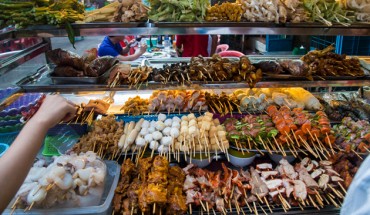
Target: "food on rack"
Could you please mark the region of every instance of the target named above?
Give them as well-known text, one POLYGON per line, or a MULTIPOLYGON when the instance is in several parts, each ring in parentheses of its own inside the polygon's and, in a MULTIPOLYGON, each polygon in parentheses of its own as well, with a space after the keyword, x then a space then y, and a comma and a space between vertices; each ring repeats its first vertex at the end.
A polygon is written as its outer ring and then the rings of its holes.
POLYGON ((305 77, 310 80, 313 80, 312 76, 312 72, 309 68, 308 65, 303 62, 299 60, 280 60, 279 63, 283 69, 285 71, 293 76, 301 77, 305 77))
POLYGON ((333 23, 338 23, 345 26, 350 26, 350 25, 355 19, 353 12, 345 9, 338 2, 334 0, 303 0, 303 4, 305 8, 310 14, 310 21, 315 22, 320 22, 331 27, 333 23))
POLYGON ((212 109, 213 113, 216 113, 226 114, 238 111, 237 112, 241 113, 241 108, 239 109, 238 101, 237 97, 232 94, 230 95, 225 94, 227 93, 222 92, 220 95, 206 92, 205 96, 206 102, 206 104, 211 111, 212 109))
POLYGON ((254 67, 250 61, 247 56, 240 57, 239 61, 232 61, 226 58, 223 58, 216 54, 210 59, 206 59, 202 57, 193 57, 190 63, 190 79, 193 81, 225 81, 232 80, 238 82, 246 81, 252 89, 258 81, 259 82, 262 78, 262 71, 254 67))
POLYGON ((274 1, 264 0, 260 1, 256 0, 238 0, 239 3, 241 3, 243 10, 243 16, 247 21, 258 22, 273 22, 278 23, 280 22, 285 23, 289 21, 294 23, 301 22, 305 22, 309 20, 309 14, 303 6, 303 2, 299 0, 288 0, 274 1))
POLYGON ((115 87, 113 86, 124 84, 132 86, 136 86, 138 89, 144 82, 148 81, 149 76, 152 72, 152 68, 147 66, 139 67, 135 68, 131 68, 131 66, 126 64, 117 64, 112 70, 110 74, 110 76, 108 80, 108 85, 111 87, 115 87))
POLYGON ((278 62, 274 61, 261 61, 253 65, 258 69, 261 69, 263 73, 276 74, 280 74, 284 72, 283 68, 282 67, 278 62))
POLYGON ((348 8, 354 11, 355 11, 355 16, 358 21, 366 22, 370 22, 370 2, 367 0, 352 0, 346 1, 342 0, 338 2, 340 2, 344 8, 348 8))
POLYGON ((208 8, 207 7, 207 11, 205 19, 207 21, 229 21, 238 22, 242 19, 243 10, 240 3, 236 2, 224 2, 221 4, 216 4, 208 8))
POLYGON ((95 153, 89 151, 85 153, 66 155, 54 158, 53 162, 48 164, 43 160, 38 160, 30 170, 25 180, 16 195, 16 199, 13 203, 12 209, 19 208, 24 208, 29 211, 32 208, 50 208, 59 204, 67 204, 70 206, 77 206, 81 207, 86 206, 91 206, 92 202, 100 201, 103 191, 103 186, 107 172, 106 165, 95 153))
POLYGON ((128 214, 133 213, 138 214, 142 213, 143 214, 147 213, 160 214, 164 211, 164 214, 182 214, 186 213, 187 208, 185 204, 186 200, 182 190, 184 185, 185 177, 185 173, 180 167, 176 166, 170 167, 168 162, 165 157, 157 156, 154 158, 139 158, 137 168, 135 165, 129 158, 124 161, 121 168, 121 179, 115 191, 113 202, 114 213, 121 214, 128 214))
POLYGON ((86 11, 85 14, 84 22, 107 22, 111 21, 114 17, 116 11, 121 7, 121 3, 120 3, 117 1, 115 1, 101 8, 91 11, 86 11))
POLYGON ((271 104, 275 104, 281 106, 286 106, 292 109, 295 108, 303 108, 306 110, 321 110, 322 107, 318 99, 309 92, 301 88, 260 88, 262 89, 244 90, 236 90, 233 94, 237 97, 240 102, 240 108, 242 111, 253 112, 259 112, 264 110, 267 106, 271 104))
POLYGON ((369 148, 370 146, 370 124, 368 120, 363 120, 355 121, 348 117, 344 117, 340 124, 334 125, 333 130, 337 136, 336 142, 335 142, 340 149, 344 149, 347 153, 352 151, 364 153, 370 152, 369 148))
POLYGON ((176 63, 168 65, 168 64, 163 65, 163 68, 154 68, 150 78, 156 82, 160 82, 165 84, 168 83, 176 82, 183 85, 186 83, 191 83, 191 80, 189 76, 189 67, 187 63, 176 63))
MULTIPOLYGON (((204 152, 207 156, 209 160, 211 152, 215 152, 217 154, 219 150, 226 154, 229 147, 229 142, 227 139, 226 134, 225 127, 220 124, 218 119, 213 119, 213 113, 206 112, 203 116, 197 117, 196 118, 194 114, 190 114, 186 116, 183 116, 181 120, 180 133, 175 144, 174 150, 175 154, 181 151, 187 153, 191 156, 192 152, 204 152)), ((202 160, 202 155, 200 157, 202 160)))
POLYGON ((88 100, 90 101, 86 104, 82 103, 83 110, 84 112, 88 112, 92 111, 96 113, 105 115, 107 112, 110 106, 110 104, 103 100, 98 99, 96 100, 88 100))
POLYGON ((360 62, 358 58, 346 58, 346 55, 341 55, 331 52, 335 48, 331 45, 326 48, 322 50, 317 50, 311 51, 302 57, 301 60, 308 65, 311 74, 325 77, 326 76, 364 76, 364 72, 361 68, 360 62))
POLYGON ((123 112, 125 113, 133 115, 141 115, 149 112, 148 108, 149 104, 149 100, 147 99, 143 99, 139 96, 135 96, 137 97, 130 97, 120 109, 121 110, 125 111, 123 112))
POLYGON ((206 105, 205 92, 197 90, 192 91, 180 90, 169 90, 167 91, 154 91, 149 100, 149 107, 148 105, 149 112, 161 112, 161 111, 170 113, 178 111, 187 112, 192 111, 196 112, 207 111, 209 107, 206 105))
POLYGON ((203 21, 206 15, 206 10, 209 5, 209 0, 180 1, 164 0, 149 0, 150 5, 151 9, 148 14, 150 19, 156 22, 165 22, 163 21, 172 22, 192 22, 196 21, 200 22, 203 21))
POLYGON ((44 24, 55 25, 59 25, 68 23, 72 23, 76 21, 83 20, 84 6, 76 0, 67 0, 62 2, 56 1, 30 1, 24 2, 6 1, 2 1, 0 7, 2 13, 0 16, 0 20, 3 20, 2 25, 14 25, 18 28, 26 27, 30 25, 40 25, 44 24))
POLYGON ((323 105, 325 113, 329 116, 330 119, 336 121, 340 121, 345 117, 350 117, 354 120, 367 120, 367 122, 370 118, 370 105, 366 103, 366 102, 354 97, 350 98, 345 97, 347 96, 342 95, 343 98, 344 96, 344 100, 340 99, 334 99, 328 102, 325 100, 319 97, 318 98, 321 104, 323 105))
POLYGON ((98 54, 98 52, 97 48, 92 48, 90 49, 85 51, 82 57, 82 58, 84 62, 85 63, 89 64, 90 63, 97 58, 98 54))
POLYGON ((264 163, 256 165, 256 170, 253 166, 248 170, 233 170, 222 164, 222 170, 215 172, 198 168, 191 164, 184 168, 186 175, 184 186, 184 190, 186 193, 186 202, 191 213, 192 209, 196 207, 204 213, 216 210, 224 214, 230 213, 234 210, 238 213, 244 212, 242 207, 247 206, 251 213, 258 213, 257 207, 262 208, 261 204, 266 205, 272 214, 271 205, 275 205, 282 206, 285 212, 289 210, 292 206, 300 206, 302 209, 307 206, 322 207, 326 204, 334 204, 337 208, 343 199, 345 191, 340 182, 343 181, 333 169, 332 163, 328 161, 323 161, 319 162, 305 158, 301 163, 297 163, 294 167, 288 163, 285 159, 281 160, 279 164, 274 171, 270 163, 264 163))
POLYGON ((279 5, 278 1, 260 0, 239 0, 242 6, 242 8, 244 12, 243 17, 248 20, 246 21, 257 22, 274 22, 278 23, 280 18, 279 11, 279 5))
POLYGON ((147 21, 148 17, 148 12, 150 8, 149 8, 141 2, 143 1, 135 0, 131 0, 133 1, 124 1, 121 3, 119 3, 119 5, 116 9, 114 13, 114 15, 110 21, 115 22, 123 22, 125 23, 130 22, 134 22, 147 21))
POLYGON ((101 75, 107 71, 112 67, 118 62, 115 58, 111 57, 101 57, 95 59, 89 63, 85 63, 84 59, 77 55, 68 51, 59 48, 51 51, 46 52, 47 58, 57 66, 54 70, 52 75, 60 77, 81 77, 85 76, 90 77, 97 77, 101 75))
POLYGON ((92 131, 91 131, 80 138, 78 143, 77 143, 72 147, 71 151, 77 153, 92 151, 96 153, 101 157, 105 159, 113 159, 118 157, 116 156, 120 156, 121 148, 122 147, 119 142, 121 137, 124 132, 123 123, 122 121, 118 122, 115 120, 115 116, 109 115, 102 118, 93 122, 93 127, 92 131))
POLYGON ((343 186, 347 189, 348 189, 354 177, 363 161, 363 159, 361 159, 356 155, 357 154, 352 152, 348 153, 344 152, 338 152, 330 158, 330 160, 333 164, 333 168, 336 172, 340 174, 340 176, 344 181, 341 182, 343 186))
POLYGON ((260 148, 263 141, 264 140, 272 139, 273 137, 277 136, 278 132, 274 125, 271 118, 267 115, 263 114, 258 116, 252 115, 248 115, 241 118, 242 119, 230 118, 226 119, 223 124, 226 129, 228 139, 232 144, 238 148, 246 148, 251 149, 255 147, 260 148))

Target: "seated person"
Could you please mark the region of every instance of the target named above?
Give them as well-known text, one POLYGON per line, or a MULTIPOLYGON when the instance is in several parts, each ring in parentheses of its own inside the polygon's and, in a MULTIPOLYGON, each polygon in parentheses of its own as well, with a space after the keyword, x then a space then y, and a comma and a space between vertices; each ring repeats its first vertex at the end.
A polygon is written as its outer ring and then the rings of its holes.
POLYGON ((141 45, 141 46, 137 51, 137 52, 132 55, 126 56, 122 56, 129 52, 131 44, 135 43, 135 40, 130 41, 126 46, 124 49, 120 44, 120 41, 124 40, 125 36, 106 36, 100 45, 98 49, 98 56, 102 57, 103 56, 112 56, 122 61, 133 61, 137 59, 143 54, 146 52, 147 46, 145 45, 141 45))

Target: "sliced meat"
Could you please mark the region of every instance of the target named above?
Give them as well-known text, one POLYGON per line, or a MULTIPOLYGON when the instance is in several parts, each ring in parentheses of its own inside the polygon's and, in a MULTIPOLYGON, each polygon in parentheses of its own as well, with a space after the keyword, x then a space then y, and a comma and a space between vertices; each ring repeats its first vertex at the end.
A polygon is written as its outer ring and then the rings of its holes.
POLYGON ((335 176, 339 176, 341 175, 334 170, 332 169, 326 169, 326 173, 331 176, 337 175, 335 176))
POLYGON ((243 178, 243 181, 246 182, 250 181, 251 177, 249 171, 247 170, 245 171, 241 170, 241 174, 243 178))
POLYGON ((194 167, 196 166, 194 164, 191 164, 187 165, 184 169, 183 167, 183 171, 186 172, 184 173, 188 175, 189 174, 191 173, 188 171, 194 167))
POLYGON ((196 179, 199 184, 201 188, 206 188, 211 187, 211 185, 208 180, 205 176, 200 176, 202 177, 197 177, 196 179))
POLYGON ((331 176, 331 180, 334 182, 344 181, 341 177, 335 176, 331 176))
POLYGON ((289 179, 283 179, 283 186, 285 187, 286 191, 286 196, 289 198, 291 194, 294 190, 294 187, 291 183, 289 179))
POLYGON ((251 191, 251 192, 253 195, 257 195, 261 198, 265 197, 268 193, 269 191, 267 186, 265 182, 263 182, 259 175, 254 168, 252 168, 250 169, 251 175, 251 179, 250 183, 252 188, 251 191))
POLYGON ((283 185, 283 181, 280 179, 272 179, 274 180, 269 180, 265 182, 269 190, 275 190, 279 188, 279 187, 283 185))
POLYGON ((311 159, 307 157, 306 157, 301 161, 301 165, 305 166, 304 167, 308 166, 311 162, 311 159))
POLYGON ((295 173, 294 167, 290 164, 289 163, 286 159, 281 159, 279 163, 281 164, 282 170, 281 168, 282 174, 283 177, 284 175, 292 180, 294 180, 298 177, 298 173, 296 171, 295 173))
POLYGON ((303 168, 303 169, 300 170, 299 175, 299 179, 303 181, 306 185, 308 187, 313 190, 318 188, 320 186, 317 183, 310 175, 307 171, 307 170, 303 168))
POLYGON ((261 163, 263 164, 259 164, 256 166, 257 170, 263 170, 272 169, 272 164, 266 163, 261 163))
POLYGON ((316 169, 315 171, 314 169, 314 173, 313 171, 310 176, 314 179, 315 179, 323 173, 324 173, 324 170, 322 169, 316 169))
POLYGON ((331 161, 323 160, 325 161, 320 161, 320 166, 331 166, 332 164, 332 162, 331 161))
POLYGON ((318 184, 320 185, 318 186, 324 190, 326 190, 328 184, 330 179, 330 176, 326 174, 322 174, 320 177, 319 182, 318 184))
POLYGON ((194 188, 197 187, 194 182, 195 182, 198 180, 196 179, 192 176, 188 175, 186 175, 186 178, 184 183, 183 190, 189 190, 194 188))
POLYGON ((216 207, 219 212, 224 213, 224 210, 223 209, 225 208, 224 199, 220 197, 216 197, 215 204, 216 202, 216 207))
POLYGON ((280 193, 285 193, 286 191, 286 189, 285 188, 281 188, 281 189, 275 191, 269 192, 269 195, 273 198, 280 193))
POLYGON ((316 168, 319 167, 319 163, 317 161, 313 160, 311 161, 313 165, 314 164, 315 169, 316 168))
POLYGON ((261 174, 262 178, 267 179, 272 176, 274 176, 278 175, 278 171, 265 171, 261 172, 261 174))
POLYGON ((293 193, 294 197, 301 201, 302 201, 306 200, 307 196, 307 190, 306 186, 304 182, 300 180, 293 180, 294 187, 294 191, 293 193))
POLYGON ((313 171, 314 167, 314 164, 310 163, 312 164, 309 164, 306 168, 307 171, 309 172, 313 171))

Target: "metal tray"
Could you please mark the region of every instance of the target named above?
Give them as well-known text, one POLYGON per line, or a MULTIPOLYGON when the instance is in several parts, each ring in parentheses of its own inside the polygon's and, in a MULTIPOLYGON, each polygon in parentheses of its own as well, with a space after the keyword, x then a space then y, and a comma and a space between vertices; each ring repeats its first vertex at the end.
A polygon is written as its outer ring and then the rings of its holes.
POLYGON ((53 76, 53 74, 54 72, 49 73, 47 77, 51 79, 54 85, 55 84, 98 84, 104 84, 105 82, 108 78, 111 71, 114 67, 113 65, 112 67, 105 72, 101 75, 97 77, 61 77, 53 76))

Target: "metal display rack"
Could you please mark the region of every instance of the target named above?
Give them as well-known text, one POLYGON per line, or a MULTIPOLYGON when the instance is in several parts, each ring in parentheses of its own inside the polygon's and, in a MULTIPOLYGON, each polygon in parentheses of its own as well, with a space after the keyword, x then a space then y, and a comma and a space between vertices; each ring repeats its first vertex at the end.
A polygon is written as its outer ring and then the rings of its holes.
MULTIPOLYGON (((349 27, 339 25, 327 26, 317 23, 295 23, 277 24, 273 23, 219 22, 189 23, 102 23, 72 24, 76 36, 135 35, 201 34, 218 34, 227 35, 231 34, 248 35, 277 35, 281 34, 290 35, 321 35, 366 36, 370 36, 370 23, 364 23, 354 24, 349 27)), ((22 87, 25 92, 70 92, 93 91, 117 91, 138 90, 127 86, 119 86, 112 88, 102 84, 88 85, 54 85, 39 68, 35 68, 36 73, 27 77, 19 77, 19 81, 15 84, 22 87)), ((314 81, 302 80, 263 80, 257 83, 256 87, 328 87, 361 86, 370 86, 370 78, 362 78, 333 80, 318 80, 314 81)), ((40 37, 44 38, 59 37, 64 37, 68 35, 65 29, 52 26, 33 26, 26 29, 11 30, 0 33, 0 40, 25 37, 40 37)), ((45 43, 30 50, 20 53, 18 57, 11 61, 6 65, 0 65, 0 74, 7 72, 27 59, 27 55, 31 53, 39 54, 51 49, 50 39, 44 39, 45 43)), ((244 88, 249 88, 248 84, 241 82, 229 82, 195 83, 188 88, 221 89, 244 88)), ((149 89, 177 89, 181 86, 177 83, 159 84, 161 83, 150 83, 141 85, 140 90, 149 89)), ((298 209, 283 214, 311 214, 319 212, 314 210, 301 211, 298 209)), ((326 207, 319 213, 328 214, 337 214, 339 209, 331 207, 326 207)))

